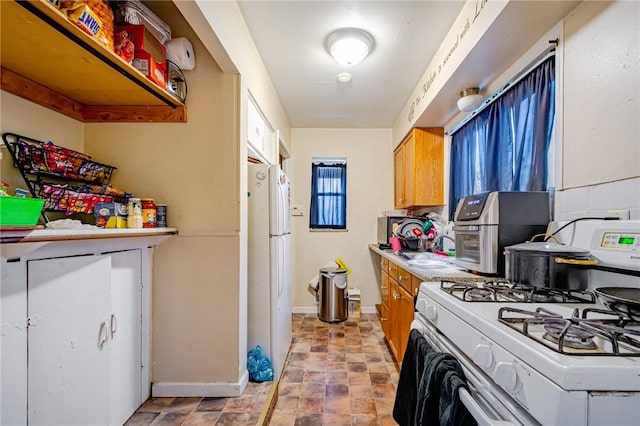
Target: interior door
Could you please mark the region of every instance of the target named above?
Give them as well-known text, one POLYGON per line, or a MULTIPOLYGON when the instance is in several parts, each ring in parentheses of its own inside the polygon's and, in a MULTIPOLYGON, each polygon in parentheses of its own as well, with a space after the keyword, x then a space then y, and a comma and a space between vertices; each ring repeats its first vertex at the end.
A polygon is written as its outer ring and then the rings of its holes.
POLYGON ((90 425, 105 424, 108 420, 109 392, 109 365, 108 320, 110 309, 110 256, 84 256, 28 261, 27 307, 30 324, 28 328, 28 425, 90 425))
POLYGON ((110 370, 109 425, 123 425, 132 413, 144 402, 142 394, 143 385, 142 380, 142 291, 141 262, 141 249, 111 253, 112 264, 111 275, 111 311, 109 319, 110 370))

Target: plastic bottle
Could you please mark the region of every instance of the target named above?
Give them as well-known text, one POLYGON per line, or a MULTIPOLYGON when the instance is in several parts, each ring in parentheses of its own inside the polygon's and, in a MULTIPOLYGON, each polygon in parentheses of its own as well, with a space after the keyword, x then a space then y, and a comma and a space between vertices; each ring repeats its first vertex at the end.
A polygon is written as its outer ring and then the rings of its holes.
POLYGON ((143 228, 142 207, 140 198, 130 198, 128 202, 128 209, 127 224, 128 228, 143 228))

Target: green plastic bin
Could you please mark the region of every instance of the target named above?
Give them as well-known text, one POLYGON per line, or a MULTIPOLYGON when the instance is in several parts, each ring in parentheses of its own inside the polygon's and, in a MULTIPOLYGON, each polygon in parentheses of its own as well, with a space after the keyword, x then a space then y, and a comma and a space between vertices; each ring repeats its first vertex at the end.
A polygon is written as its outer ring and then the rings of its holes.
POLYGON ((32 226, 37 225, 45 200, 36 198, 29 198, 5 196, 0 196, 0 226, 32 226))

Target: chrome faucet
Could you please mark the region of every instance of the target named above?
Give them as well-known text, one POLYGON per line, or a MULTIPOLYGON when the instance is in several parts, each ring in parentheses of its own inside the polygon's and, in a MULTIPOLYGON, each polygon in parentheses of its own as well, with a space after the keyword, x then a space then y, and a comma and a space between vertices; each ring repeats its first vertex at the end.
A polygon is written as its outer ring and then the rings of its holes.
POLYGON ((439 241, 442 239, 447 239, 454 243, 455 245, 455 239, 447 235, 438 235, 433 241, 433 245, 437 247, 437 250, 443 251, 442 249, 445 247, 441 246, 440 247, 439 241))

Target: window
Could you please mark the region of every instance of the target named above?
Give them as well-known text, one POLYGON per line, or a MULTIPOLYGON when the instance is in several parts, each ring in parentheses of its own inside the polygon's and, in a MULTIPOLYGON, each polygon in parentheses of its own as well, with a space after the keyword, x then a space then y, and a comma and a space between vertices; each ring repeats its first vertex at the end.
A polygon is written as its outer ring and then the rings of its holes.
POLYGON ((346 164, 346 159, 314 159, 312 164, 311 183, 310 223, 309 225, 311 229, 346 229, 346 175, 347 171, 346 164))
POLYGON ((548 189, 549 171, 549 150, 554 129, 555 103, 555 57, 551 56, 514 84, 453 134, 451 148, 450 187, 450 214, 451 220, 458 201, 468 195, 492 191, 544 191, 548 189))

